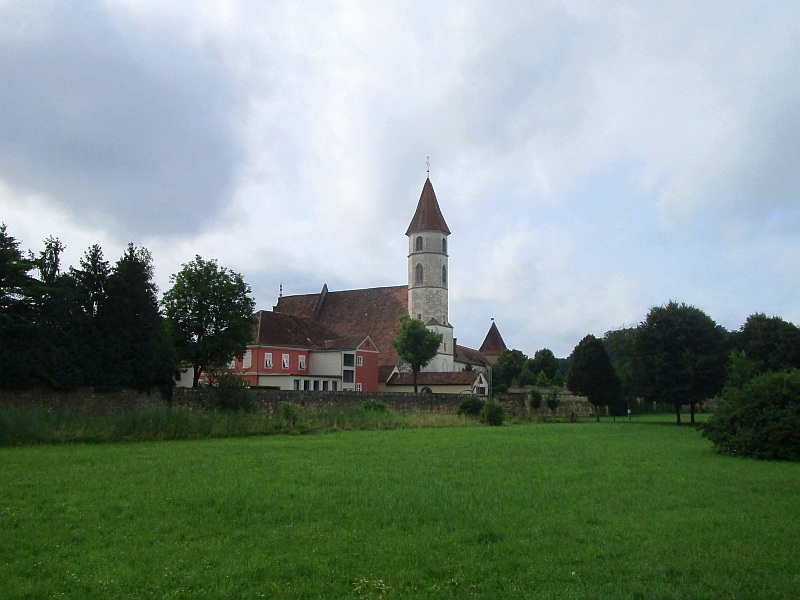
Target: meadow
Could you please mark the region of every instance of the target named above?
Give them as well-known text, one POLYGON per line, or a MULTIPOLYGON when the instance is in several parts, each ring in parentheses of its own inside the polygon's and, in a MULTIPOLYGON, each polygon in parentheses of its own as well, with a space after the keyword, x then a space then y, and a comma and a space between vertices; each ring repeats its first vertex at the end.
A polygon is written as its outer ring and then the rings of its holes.
POLYGON ((338 598, 361 597, 548 598, 800 598, 800 465, 719 456, 694 428, 673 426, 674 415, 617 421, 518 425, 499 427, 447 427, 135 443, 35 445, 0 449, 0 594, 5 598, 338 598))

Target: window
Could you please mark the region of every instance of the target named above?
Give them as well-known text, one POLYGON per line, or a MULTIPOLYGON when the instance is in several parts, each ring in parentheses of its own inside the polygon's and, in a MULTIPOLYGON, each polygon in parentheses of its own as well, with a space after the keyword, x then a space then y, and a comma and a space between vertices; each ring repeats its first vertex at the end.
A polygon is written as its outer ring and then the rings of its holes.
POLYGON ((422 285, 423 283, 423 267, 421 263, 416 264, 415 273, 415 284, 418 285, 422 285))
POLYGON ((345 369, 343 372, 343 382, 346 383, 353 383, 354 381, 354 371, 349 369, 345 369))
POLYGON ((252 365, 252 354, 250 350, 247 350, 244 355, 243 360, 243 367, 246 371, 246 369, 250 369, 252 365))
POLYGON ((419 251, 418 252, 423 250, 423 238, 420 236, 418 236, 415 241, 415 251, 419 251))
POLYGON ((442 286, 445 287, 447 286, 447 267, 443 265, 442 270, 442 286))
POLYGON ((295 379, 294 382, 294 390, 300 390, 300 381, 299 379, 295 379))
POLYGON ((357 359, 357 365, 358 367, 362 367, 363 365, 363 356, 358 356, 357 359))
POLYGON ((322 382, 322 390, 324 391, 328 391, 329 387, 329 382, 326 380, 322 382))
POLYGON ((331 390, 335 392, 336 391, 338 391, 338 382, 336 381, 332 381, 331 384, 331 390))
POLYGON ((313 385, 313 390, 315 391, 319 391, 320 387, 320 381, 318 380, 314 380, 313 385))
POLYGON ((181 372, 179 371, 175 371, 174 376, 175 381, 180 381, 181 379, 181 372))
POLYGON ((362 390, 362 385, 361 383, 357 383, 355 387, 355 390, 359 392, 363 391, 362 390))
POLYGON ((236 356, 235 358, 231 360, 228 364, 228 368, 232 370, 236 369, 236 356))
POLYGON ((272 369, 273 367, 272 357, 272 353, 265 353, 265 369, 272 369))
POLYGON ((304 355, 300 355, 299 358, 298 364, 299 370, 305 370, 306 368, 306 356, 304 355))
POLYGON ((443 254, 447 254, 447 242, 446 238, 442 238, 442 252, 443 254))
POLYGON ((343 365, 346 367, 353 367, 354 365, 354 355, 352 354, 344 354, 343 357, 343 365))
POLYGON ((421 389, 421 393, 426 394, 431 394, 432 392, 431 388, 429 387, 424 387, 421 389))
POLYGON ((290 355, 288 354, 282 354, 282 368, 286 370, 288 370, 290 367, 289 363, 290 359, 290 355))
POLYGON ((304 380, 303 385, 303 389, 306 391, 310 390, 310 380, 304 380))

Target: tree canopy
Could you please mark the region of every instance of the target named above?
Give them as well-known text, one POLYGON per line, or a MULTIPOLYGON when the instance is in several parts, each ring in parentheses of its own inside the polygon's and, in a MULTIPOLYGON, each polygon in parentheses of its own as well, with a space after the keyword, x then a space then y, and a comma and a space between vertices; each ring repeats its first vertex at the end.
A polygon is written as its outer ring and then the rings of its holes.
POLYGON ((797 326, 778 317, 768 317, 763 313, 756 313, 748 317, 746 321, 738 331, 733 334, 733 345, 737 350, 744 351, 748 358, 755 363, 759 373, 769 371, 779 371, 789 368, 800 368, 800 330, 797 326))
POLYGON ((547 348, 544 348, 536 351, 530 365, 531 372, 536 376, 543 371, 548 381, 552 381, 558 371, 558 362, 552 351, 547 348))
POLYGON ((400 326, 392 344, 401 359, 411 365, 413 376, 414 392, 418 392, 417 383, 417 376, 420 369, 426 366, 436 355, 443 339, 443 335, 427 328, 421 320, 411 318, 406 314, 400 316, 400 326))
POLYGON ((205 261, 198 255, 194 260, 183 265, 181 271, 171 277, 172 288, 165 293, 162 301, 179 360, 193 367, 193 386, 197 387, 200 374, 224 367, 232 358, 243 354, 253 335, 253 313, 255 305, 250 288, 241 275, 218 265, 216 260, 205 261))
POLYGON ((492 378, 492 384, 496 391, 503 392, 517 380, 517 384, 523 370, 527 368, 528 358, 524 353, 519 350, 511 350, 505 349, 498 358, 493 367, 492 378))
POLYGON ((726 347, 727 332, 699 308, 671 301, 665 305, 651 308, 645 320, 639 325, 635 340, 634 367, 637 388, 647 400, 674 406, 677 422, 680 426, 680 408, 684 405, 691 405, 693 423, 695 406, 712 397, 721 390, 725 379, 726 347))
POLYGON ((587 396, 588 401, 595 406, 596 418, 599 423, 599 406, 606 405, 614 401, 619 392, 619 380, 604 345, 602 341, 590 334, 584 337, 575 348, 570 358, 570 365, 567 377, 567 387, 574 393, 587 396))

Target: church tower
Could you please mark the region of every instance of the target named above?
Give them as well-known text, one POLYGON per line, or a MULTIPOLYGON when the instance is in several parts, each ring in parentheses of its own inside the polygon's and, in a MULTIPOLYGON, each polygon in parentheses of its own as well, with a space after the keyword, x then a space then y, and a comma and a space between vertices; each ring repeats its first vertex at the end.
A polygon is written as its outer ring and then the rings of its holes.
POLYGON ((413 318, 421 319, 429 328, 443 334, 443 342, 438 355, 424 370, 429 371, 453 371, 453 327, 449 324, 448 309, 448 238, 450 231, 443 217, 430 180, 426 178, 416 211, 406 233, 409 239, 408 270, 408 303, 409 315, 413 318))

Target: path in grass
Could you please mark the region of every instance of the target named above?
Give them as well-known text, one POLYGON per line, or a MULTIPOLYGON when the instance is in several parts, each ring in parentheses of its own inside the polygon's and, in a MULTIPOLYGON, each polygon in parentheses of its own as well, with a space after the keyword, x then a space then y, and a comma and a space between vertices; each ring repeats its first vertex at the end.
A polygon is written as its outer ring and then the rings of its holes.
POLYGON ((217 440, 126 444, 45 446, 0 449, 0 596, 11 598, 80 597, 218 598, 378 596, 384 590, 388 597, 717 598, 800 598, 800 465, 729 458, 713 454, 709 443, 689 427, 604 422, 600 423, 521 425, 501 428, 427 429, 217 440))

